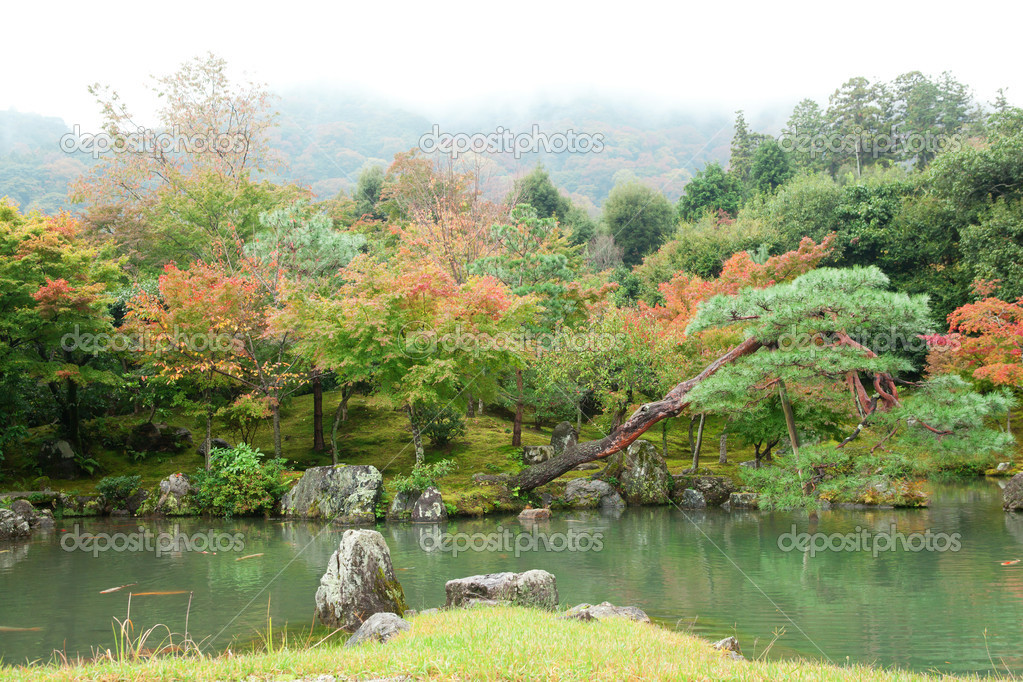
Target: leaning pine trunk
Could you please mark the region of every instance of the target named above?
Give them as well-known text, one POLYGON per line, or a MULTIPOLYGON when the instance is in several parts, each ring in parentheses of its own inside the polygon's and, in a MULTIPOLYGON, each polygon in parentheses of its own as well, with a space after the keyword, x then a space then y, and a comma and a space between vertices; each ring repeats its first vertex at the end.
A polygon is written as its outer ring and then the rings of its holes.
POLYGON ((689 406, 688 394, 703 381, 714 374, 720 369, 733 363, 739 359, 758 351, 763 346, 760 341, 753 337, 742 342, 714 361, 695 377, 679 383, 660 400, 644 405, 616 429, 602 439, 580 443, 567 449, 564 454, 527 468, 510 480, 509 487, 518 487, 520 491, 526 492, 557 478, 580 464, 608 457, 628 447, 652 426, 664 419, 677 416, 689 406))

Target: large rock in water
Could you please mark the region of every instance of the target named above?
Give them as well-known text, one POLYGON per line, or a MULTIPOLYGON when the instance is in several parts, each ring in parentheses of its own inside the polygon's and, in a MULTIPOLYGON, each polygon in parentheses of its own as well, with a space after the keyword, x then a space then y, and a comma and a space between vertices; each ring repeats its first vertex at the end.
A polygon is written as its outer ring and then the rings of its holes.
POLYGON ((565 421, 558 424, 553 431, 550 444, 553 449, 555 457, 561 455, 569 448, 577 444, 578 435, 573 425, 569 422, 565 421))
POLYGON ((622 508, 624 504, 621 498, 611 485, 602 480, 574 479, 567 484, 563 500, 566 505, 575 508, 622 508))
POLYGON ((448 581, 445 586, 447 596, 446 607, 464 607, 479 604, 487 605, 502 604, 535 607, 550 610, 556 609, 559 601, 555 577, 547 571, 539 570, 531 570, 523 573, 513 573, 509 572, 474 576, 448 581))
POLYGON ((602 475, 605 479, 610 476, 617 478, 625 498, 629 504, 644 505, 663 504, 668 503, 672 480, 665 461, 659 449, 646 440, 637 440, 624 452, 617 453, 612 456, 602 475))
POLYGON ((76 456, 69 442, 65 440, 48 440, 41 444, 37 459, 40 470, 47 476, 53 479, 64 480, 72 480, 79 477, 83 472, 77 462, 76 456))
POLYGON ((17 538, 26 537, 30 534, 31 530, 30 523, 25 519, 9 509, 4 509, 0 508, 0 540, 8 540, 17 538))
POLYGON ((424 490, 417 500, 412 510, 411 519, 413 523, 438 523, 447 519, 447 512, 442 499, 440 491, 434 486, 430 486, 424 490))
POLYGON ((364 622, 346 643, 344 647, 352 647, 361 645, 368 642, 384 642, 388 641, 404 631, 410 631, 411 625, 397 614, 380 612, 372 615, 364 622))
POLYGON ((720 506, 728 501, 731 493, 738 489, 730 478, 721 476, 687 475, 674 475, 674 498, 676 502, 681 503, 680 497, 685 489, 692 489, 702 494, 708 506, 720 506))
POLYGON ((128 448, 137 452, 174 452, 192 444, 192 434, 187 428, 179 427, 172 427, 165 423, 146 422, 133 428, 128 438, 127 443, 128 448))
POLYGON ((1023 473, 1018 473, 1008 483, 1003 491, 1003 509, 1006 511, 1023 511, 1023 473))
POLYGON ((54 529, 54 521, 52 512, 48 510, 37 510, 29 501, 20 499, 13 502, 10 510, 27 522, 32 530, 40 529, 41 530, 54 529))
POLYGON ((376 531, 364 529, 349 529, 344 532, 339 548, 332 555, 315 596, 316 612, 321 622, 328 626, 354 632, 372 615, 378 613, 403 613, 407 608, 402 587, 395 577, 388 548, 382 535, 376 531))
POLYGON ((367 465, 340 465, 308 468, 300 480, 283 498, 281 503, 283 515, 292 517, 329 519, 343 524, 371 523, 375 521, 376 506, 381 496, 383 479, 381 474, 375 467, 367 465))

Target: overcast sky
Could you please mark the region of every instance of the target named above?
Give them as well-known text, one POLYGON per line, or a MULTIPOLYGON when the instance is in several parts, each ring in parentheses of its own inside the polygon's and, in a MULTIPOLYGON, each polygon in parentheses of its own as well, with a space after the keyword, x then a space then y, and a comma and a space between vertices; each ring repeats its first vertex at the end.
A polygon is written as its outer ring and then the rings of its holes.
POLYGON ((70 124, 95 125, 100 117, 86 86, 97 81, 112 85, 140 114, 147 111, 146 77, 172 73, 181 62, 210 50, 227 59, 233 71, 267 83, 274 91, 319 84, 372 91, 427 114, 453 107, 463 108, 532 96, 592 91, 623 102, 662 103, 685 109, 730 112, 739 106, 753 112, 811 96, 825 105, 828 93, 852 75, 885 80, 912 69, 935 75, 947 69, 972 87, 977 100, 989 103, 998 87, 1009 87, 1010 102, 1023 103, 1019 31, 1023 10, 1017 2, 902 5, 896 2, 824 3, 676 3, 644 0, 613 3, 558 3, 551 0, 491 4, 483 2, 308 2, 246 3, 230 9, 212 0, 163 3, 39 3, 6 1, 0 10, 0 64, 4 64, 0 107, 60 116, 70 124))

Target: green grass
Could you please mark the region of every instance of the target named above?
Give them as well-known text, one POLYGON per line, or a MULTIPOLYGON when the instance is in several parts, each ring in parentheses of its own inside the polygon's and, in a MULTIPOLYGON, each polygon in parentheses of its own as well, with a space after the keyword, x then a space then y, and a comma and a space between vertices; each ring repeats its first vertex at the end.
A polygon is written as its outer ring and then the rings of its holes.
POLYGON ((235 655, 228 653, 211 658, 164 656, 134 661, 102 660, 86 663, 0 668, 0 680, 279 680, 329 674, 345 678, 365 679, 407 675, 416 678, 471 680, 715 680, 870 680, 897 681, 976 678, 935 677, 902 671, 856 666, 839 667, 809 660, 763 661, 733 661, 701 639, 653 625, 618 619, 590 622, 559 620, 552 614, 530 609, 497 607, 437 612, 411 617, 412 630, 387 643, 344 649, 334 637, 320 646, 271 646, 261 653, 235 655))

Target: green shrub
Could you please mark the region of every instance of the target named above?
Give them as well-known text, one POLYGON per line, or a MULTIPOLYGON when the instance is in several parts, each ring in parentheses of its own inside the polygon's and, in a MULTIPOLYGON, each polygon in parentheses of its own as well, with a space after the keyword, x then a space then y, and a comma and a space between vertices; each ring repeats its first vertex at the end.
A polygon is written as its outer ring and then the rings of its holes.
POLYGON ((423 435, 427 437, 434 446, 441 447, 448 445, 454 440, 464 435, 466 431, 464 418, 461 413, 448 407, 422 406, 416 408, 416 419, 417 425, 423 435))
POLYGON ((97 484, 96 489, 111 505, 115 509, 126 509, 127 501, 139 488, 141 484, 141 476, 137 475, 129 476, 109 476, 104 478, 97 484))
POLYGON ((430 464, 416 464, 408 476, 397 475, 391 482, 392 488, 398 492, 408 492, 421 491, 430 486, 435 484, 435 480, 452 472, 456 466, 453 460, 446 459, 430 464))
POLYGON ((277 499, 287 489, 283 479, 284 460, 280 458, 264 458, 263 453, 241 442, 236 447, 227 449, 213 449, 210 454, 210 470, 199 469, 193 477, 196 500, 202 510, 218 516, 253 515, 270 513, 277 499))

